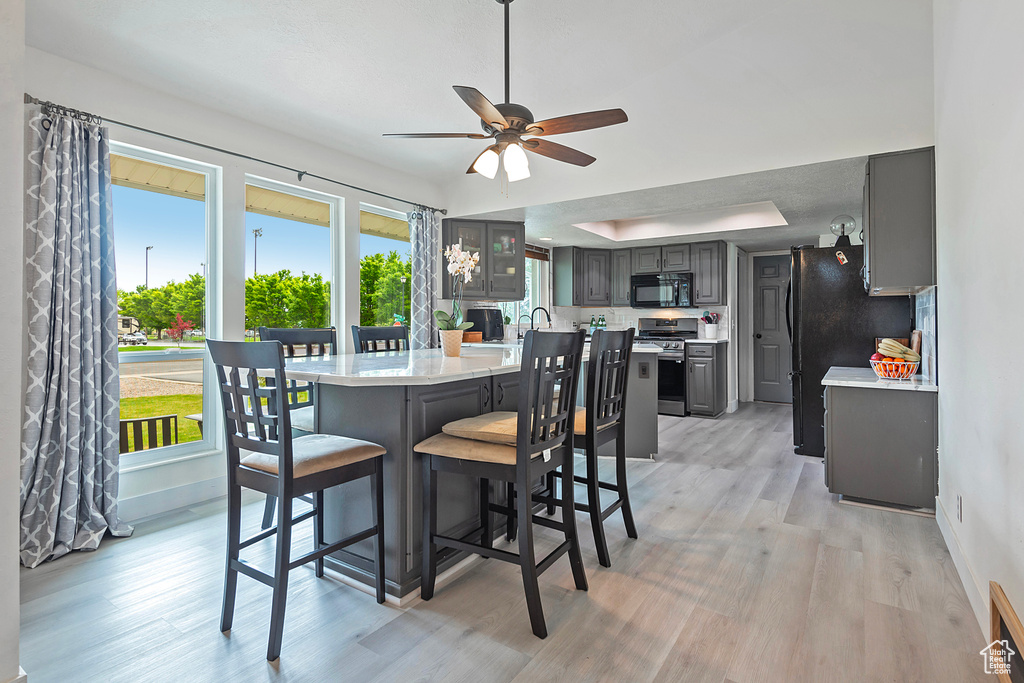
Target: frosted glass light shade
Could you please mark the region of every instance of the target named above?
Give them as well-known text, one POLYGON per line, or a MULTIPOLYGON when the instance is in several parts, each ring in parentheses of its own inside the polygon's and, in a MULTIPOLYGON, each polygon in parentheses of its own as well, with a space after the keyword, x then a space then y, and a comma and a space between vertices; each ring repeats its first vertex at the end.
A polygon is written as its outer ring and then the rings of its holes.
POLYGON ((504 150, 504 167, 510 183, 530 177, 527 156, 521 146, 517 144, 511 144, 504 150))
POLYGON ((497 172, 499 164, 499 156, 497 152, 491 149, 487 149, 484 153, 480 155, 474 163, 473 168, 476 172, 490 179, 494 178, 497 172))

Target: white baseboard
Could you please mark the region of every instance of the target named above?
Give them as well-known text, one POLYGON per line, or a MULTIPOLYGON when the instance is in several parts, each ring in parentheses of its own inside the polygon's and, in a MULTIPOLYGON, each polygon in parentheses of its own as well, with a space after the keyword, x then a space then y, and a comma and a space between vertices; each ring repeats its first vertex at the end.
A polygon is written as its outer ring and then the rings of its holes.
POLYGON ((728 403, 726 413, 733 413, 738 410, 739 400, 733 400, 728 403))
POLYGON ((130 522, 184 507, 194 505, 225 496, 227 491, 226 476, 220 476, 214 478, 123 499, 118 501, 118 515, 123 521, 130 522))
POLYGON ((955 532, 950 524, 949 519, 939 497, 936 497, 935 518, 943 538, 968 597, 969 601, 977 619, 984 641, 988 643, 989 635, 989 608, 986 589, 987 583, 983 584, 977 580, 967 561, 955 532))

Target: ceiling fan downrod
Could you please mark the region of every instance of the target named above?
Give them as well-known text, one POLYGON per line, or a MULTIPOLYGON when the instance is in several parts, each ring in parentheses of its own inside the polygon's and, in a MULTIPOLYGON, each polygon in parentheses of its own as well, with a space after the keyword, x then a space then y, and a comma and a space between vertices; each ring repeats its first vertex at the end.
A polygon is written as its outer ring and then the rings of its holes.
POLYGON ((505 69, 504 73, 505 79, 505 104, 510 104, 510 57, 509 6, 513 0, 497 0, 498 3, 504 5, 504 53, 505 69))

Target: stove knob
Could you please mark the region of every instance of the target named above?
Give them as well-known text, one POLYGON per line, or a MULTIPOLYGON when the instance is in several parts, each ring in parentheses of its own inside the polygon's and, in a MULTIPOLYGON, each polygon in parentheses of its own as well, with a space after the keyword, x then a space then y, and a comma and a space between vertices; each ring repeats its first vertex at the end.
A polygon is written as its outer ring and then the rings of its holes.
POLYGON ((680 348, 680 342, 673 342, 672 346, 674 347, 672 348, 680 348))

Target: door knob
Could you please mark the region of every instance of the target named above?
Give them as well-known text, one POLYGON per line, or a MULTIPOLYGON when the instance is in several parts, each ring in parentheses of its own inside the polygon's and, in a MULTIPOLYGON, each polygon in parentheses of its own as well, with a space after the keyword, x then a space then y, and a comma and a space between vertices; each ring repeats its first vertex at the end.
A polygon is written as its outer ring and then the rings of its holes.
POLYGON ((754 334, 755 338, 760 339, 762 338, 762 334, 760 333, 754 334))

